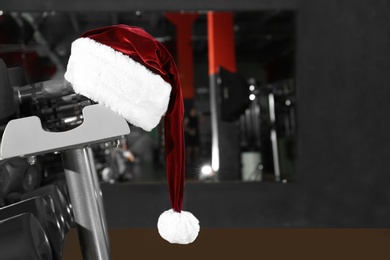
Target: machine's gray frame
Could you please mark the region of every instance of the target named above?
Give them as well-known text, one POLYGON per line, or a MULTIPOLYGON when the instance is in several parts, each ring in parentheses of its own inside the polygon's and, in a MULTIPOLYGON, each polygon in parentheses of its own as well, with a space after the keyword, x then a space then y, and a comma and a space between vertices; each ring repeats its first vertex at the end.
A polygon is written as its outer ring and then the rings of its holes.
POLYGON ((43 130, 40 119, 35 116, 12 120, 6 126, 0 146, 0 158, 7 159, 15 157, 30 157, 53 152, 61 152, 65 174, 75 221, 78 231, 83 257, 87 260, 106 260, 110 258, 110 246, 102 195, 95 167, 94 159, 90 145, 97 143, 118 139, 130 133, 129 126, 125 119, 108 108, 101 105, 90 105, 83 109, 84 122, 76 128, 65 132, 47 132, 43 130))

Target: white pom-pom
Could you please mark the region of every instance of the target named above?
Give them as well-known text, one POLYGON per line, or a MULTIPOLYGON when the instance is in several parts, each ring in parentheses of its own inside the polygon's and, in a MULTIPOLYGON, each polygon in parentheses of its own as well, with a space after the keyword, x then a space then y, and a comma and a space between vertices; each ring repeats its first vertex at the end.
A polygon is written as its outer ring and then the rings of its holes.
POLYGON ((177 212, 171 209, 162 213, 159 218, 157 225, 160 236, 166 240, 171 243, 182 244, 187 244, 191 243, 195 240, 198 235, 200 228, 198 219, 191 213, 186 211, 177 212))

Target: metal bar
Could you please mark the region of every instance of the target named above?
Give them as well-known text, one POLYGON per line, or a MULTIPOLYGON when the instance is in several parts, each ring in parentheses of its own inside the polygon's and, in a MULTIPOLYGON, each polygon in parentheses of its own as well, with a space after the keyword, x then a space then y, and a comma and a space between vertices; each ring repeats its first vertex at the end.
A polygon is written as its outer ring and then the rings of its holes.
POLYGON ((270 137, 271 139, 273 156, 274 170, 275 179, 276 181, 280 181, 280 176, 281 176, 280 172, 279 159, 277 141, 276 123, 275 104, 274 96, 271 92, 268 96, 269 102, 269 108, 270 118, 272 126, 270 137))
POLYGON ((66 151, 62 153, 62 157, 66 180, 73 209, 74 216, 78 231, 80 243, 82 249, 83 259, 90 260, 105 260, 110 259, 110 250, 109 241, 101 191, 97 179, 91 148, 83 148, 66 151))
POLYGON ((107 223, 106 218, 105 210, 103 202, 103 195, 100 188, 100 183, 96 172, 93 154, 92 149, 88 148, 87 151, 89 159, 88 161, 90 162, 93 167, 94 174, 92 174, 93 185, 94 185, 96 193, 98 206, 99 208, 101 223, 105 234, 104 236, 106 245, 110 252, 110 244, 109 240, 107 223))
POLYGON ((218 112, 219 114, 218 107, 218 93, 217 78, 216 80, 217 76, 216 74, 209 76, 210 90, 210 109, 212 137, 212 148, 211 146, 212 152, 211 165, 214 172, 217 174, 219 169, 220 164, 219 147, 219 135, 218 112))

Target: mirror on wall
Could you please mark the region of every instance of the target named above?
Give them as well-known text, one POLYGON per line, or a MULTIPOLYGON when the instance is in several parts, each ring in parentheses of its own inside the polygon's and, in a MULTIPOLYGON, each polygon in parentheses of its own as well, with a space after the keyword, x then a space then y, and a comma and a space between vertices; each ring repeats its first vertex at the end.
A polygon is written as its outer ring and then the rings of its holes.
MULTIPOLYGON (((222 140, 225 150, 221 150, 221 160, 225 160, 223 154, 234 152, 233 159, 230 163, 235 165, 234 172, 224 169, 216 173, 211 167, 212 128, 210 102, 207 12, 199 12, 193 22, 191 28, 191 45, 193 57, 193 97, 184 99, 185 109, 185 126, 191 131, 186 131, 187 155, 187 180, 197 182, 239 181, 264 182, 287 182, 294 181, 294 167, 296 144, 296 119, 295 42, 295 13, 291 11, 271 10, 270 11, 232 12, 234 21, 233 25, 236 72, 220 66, 217 76, 219 93, 216 98, 219 109, 218 118, 221 127, 235 128, 234 136, 222 140)), ((35 13, 3 13, 0 17, 0 57, 9 68, 20 67, 24 70, 29 84, 54 79, 61 79, 66 68, 72 41, 89 29, 120 23, 142 27, 164 45, 177 60, 177 32, 175 26, 167 17, 167 13, 135 11, 137 12, 105 13, 100 12, 90 13, 43 12, 35 13)), ((165 180, 165 157, 162 123, 149 133, 131 125, 131 134, 120 141, 119 148, 109 143, 97 145, 94 149, 97 168, 101 180, 105 182, 132 182, 147 183, 165 180)), ((44 160, 49 172, 62 169, 54 166, 61 163, 55 155, 50 155, 44 160)), ((54 101, 48 100, 44 106, 50 106, 54 101)), ((6 122, 1 122, 3 129, 6 122)))

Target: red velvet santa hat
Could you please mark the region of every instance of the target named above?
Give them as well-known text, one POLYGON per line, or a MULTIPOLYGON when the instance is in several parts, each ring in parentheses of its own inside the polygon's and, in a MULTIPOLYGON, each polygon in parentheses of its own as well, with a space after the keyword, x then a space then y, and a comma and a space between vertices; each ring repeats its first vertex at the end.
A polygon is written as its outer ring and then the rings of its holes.
POLYGON ((165 211, 158 219, 158 229, 161 236, 172 243, 186 244, 194 241, 199 231, 199 222, 190 212, 182 211, 185 175, 185 157, 183 127, 183 118, 184 108, 178 72, 173 58, 164 46, 141 28, 124 25, 116 25, 96 29, 86 32, 72 43, 71 52, 64 78, 72 84, 74 91, 108 107, 124 117, 130 123, 150 132, 159 122, 164 114, 164 127, 166 158, 166 171, 171 205, 172 209, 165 211))

